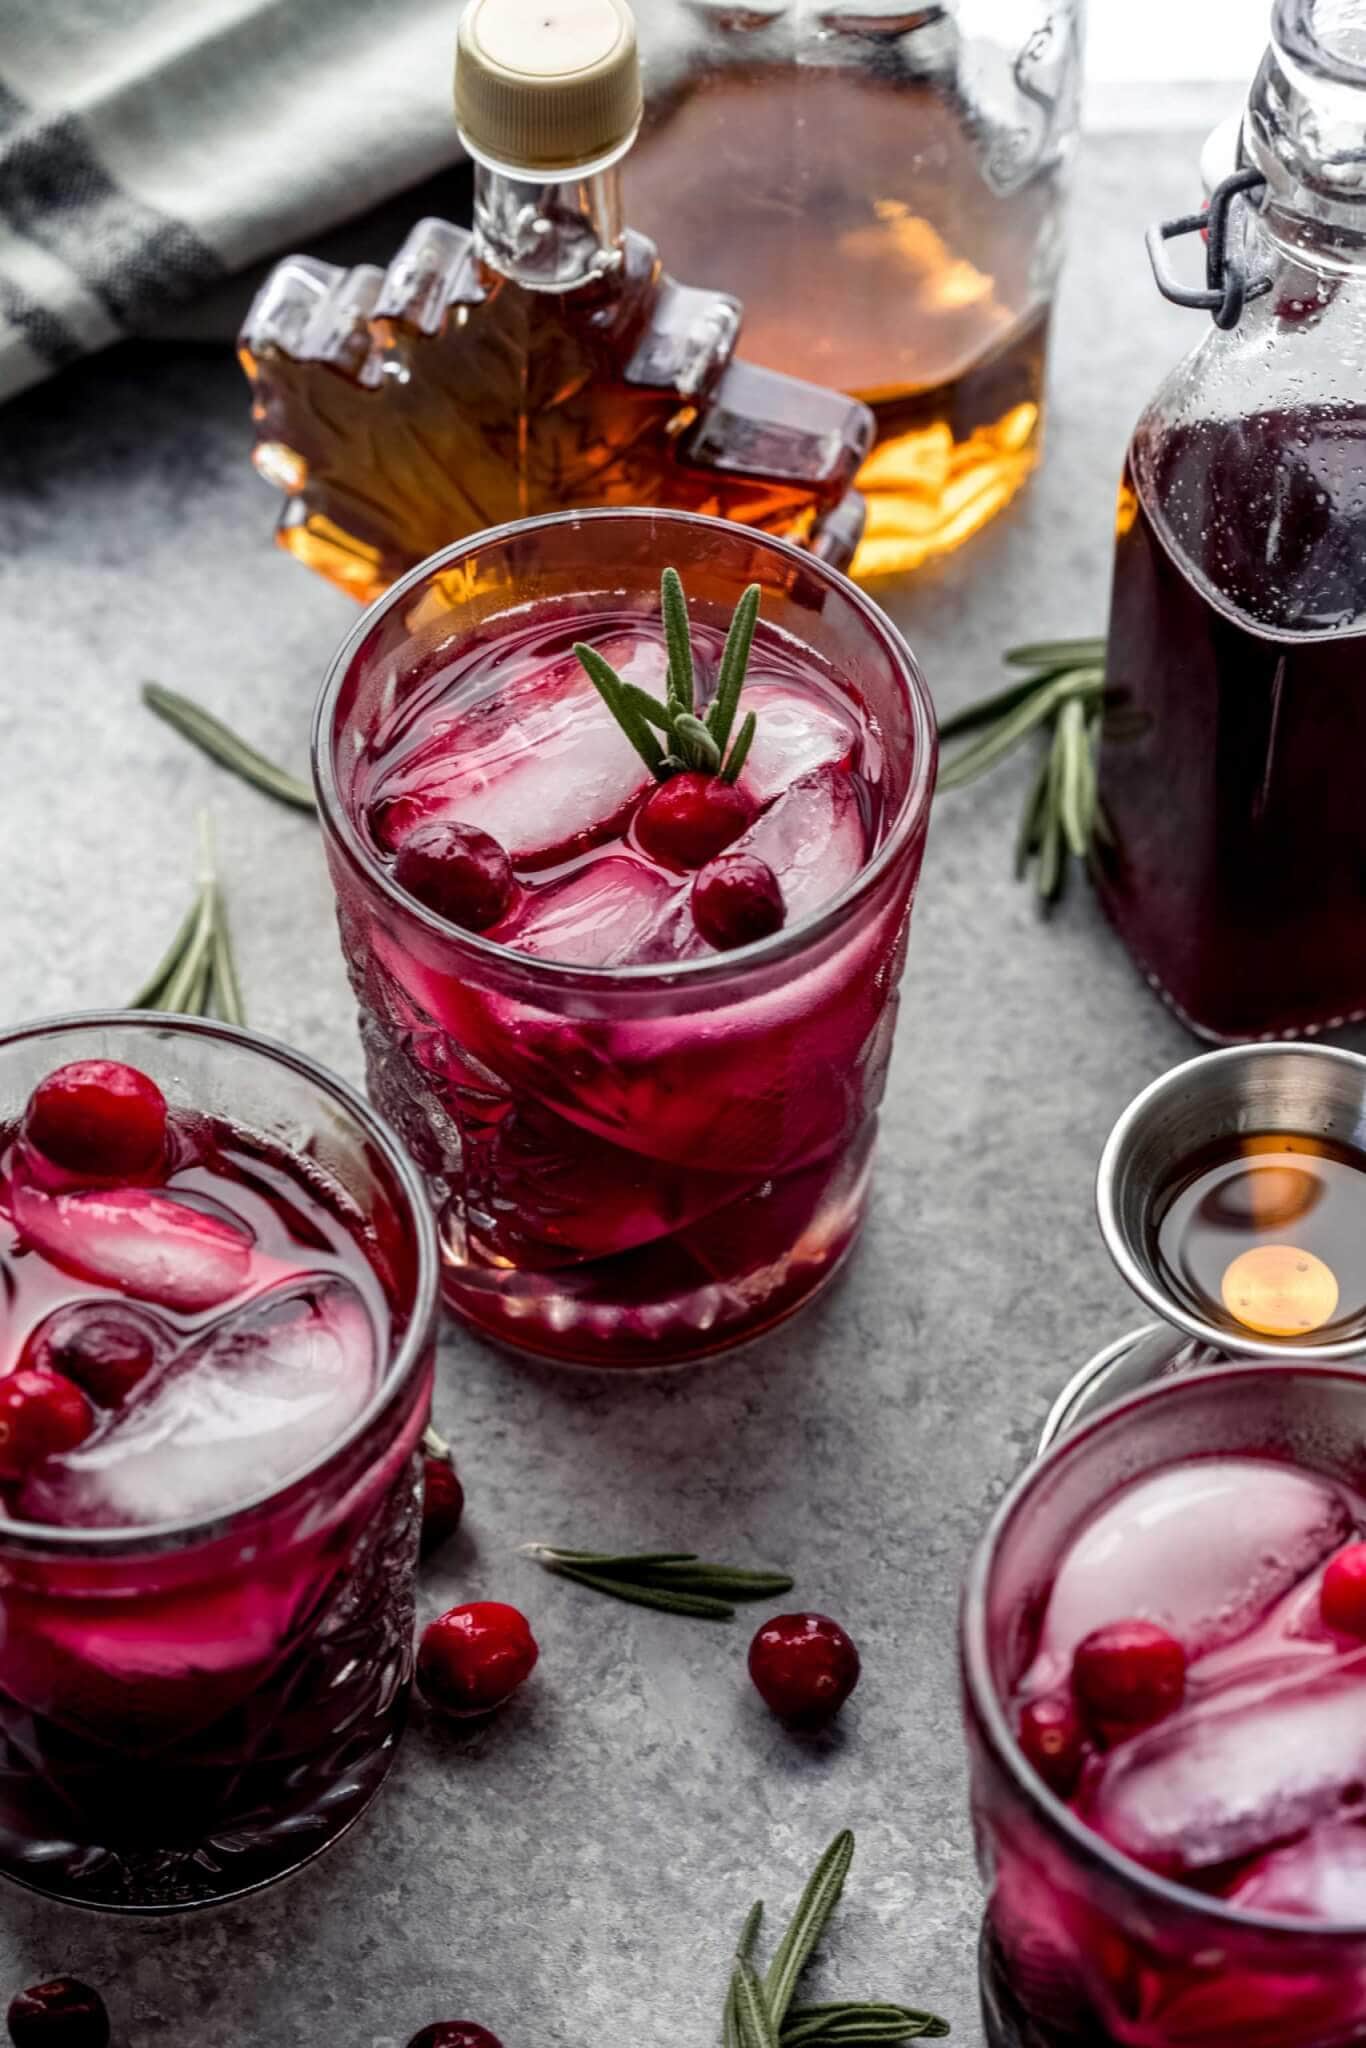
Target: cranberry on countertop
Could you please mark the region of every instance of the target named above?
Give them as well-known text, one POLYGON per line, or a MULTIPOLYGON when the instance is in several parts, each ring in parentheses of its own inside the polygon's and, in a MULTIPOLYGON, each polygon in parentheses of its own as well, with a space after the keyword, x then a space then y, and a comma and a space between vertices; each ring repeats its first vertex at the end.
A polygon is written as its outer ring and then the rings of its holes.
POLYGON ((1127 1618, 1100 1627, 1082 1640, 1074 1655, 1072 1677, 1074 1695, 1093 1720, 1132 1729, 1155 1723, 1179 1705, 1185 1691, 1186 1653, 1180 1641, 1158 1625, 1140 1618, 1127 1618))
POLYGON ((424 1559, 435 1553, 456 1531, 463 1517, 464 1491, 448 1451, 444 1446, 438 1453, 429 1439, 423 1460, 423 1490, 420 1553, 424 1559))
POLYGON ((720 951, 732 950, 769 936, 780 929, 785 922, 786 908, 781 887, 771 867, 756 855, 737 851, 723 854, 711 862, 698 875, 690 891, 693 921, 701 937, 720 951))
POLYGON ((1052 1791, 1065 1798, 1076 1788, 1085 1758, 1085 1729, 1073 1700, 1059 1695, 1048 1695, 1026 1703, 1020 1717, 1019 1740, 1022 1753, 1052 1791))
POLYGON ((45 1458, 74 1449, 94 1427, 94 1413, 87 1397, 75 1383, 59 1374, 23 1367, 0 1377, 0 1479, 17 1480, 45 1458))
POLYGON ((751 1643, 748 1662, 752 1680, 771 1712, 794 1727, 817 1727, 832 1718, 855 1689, 861 1670, 859 1651, 844 1629, 830 1617, 811 1613, 782 1614, 761 1626, 751 1643))
POLYGON ((106 2048, 110 2040, 110 2024, 104 2001, 96 1990, 73 1977, 60 1977, 22 1991, 13 1998, 8 2009, 8 2029, 14 2048, 106 2048))
POLYGON ((676 774, 653 790, 635 814, 634 830, 639 846, 654 859, 684 869, 699 868, 743 834, 756 815, 755 802, 746 792, 716 776, 694 770, 676 774))
POLYGON ((470 2021, 447 2021, 434 2024, 423 2029, 411 2039, 407 2048, 503 2048, 497 2037, 483 2027, 470 2021))
POLYGON ((503 1704, 530 1674, 538 1659, 539 1650, 525 1617, 516 1609, 500 1602, 476 1602, 451 1609, 426 1627, 419 1647, 416 1672, 418 1687, 430 1704, 456 1719, 483 1716, 503 1704))
POLYGON ((394 864, 394 878, 404 891, 452 925, 475 932, 483 932, 504 917, 512 898, 515 882, 509 855, 497 840, 482 830, 455 822, 430 821, 416 825, 399 843, 394 864))
POLYGON ((22 1128, 27 1142, 39 1155, 70 1174, 101 1179, 135 1180, 157 1171, 164 1162, 167 1140, 167 1106, 155 1082, 133 1067, 112 1060, 92 1059, 72 1062, 51 1072, 30 1095, 22 1128))

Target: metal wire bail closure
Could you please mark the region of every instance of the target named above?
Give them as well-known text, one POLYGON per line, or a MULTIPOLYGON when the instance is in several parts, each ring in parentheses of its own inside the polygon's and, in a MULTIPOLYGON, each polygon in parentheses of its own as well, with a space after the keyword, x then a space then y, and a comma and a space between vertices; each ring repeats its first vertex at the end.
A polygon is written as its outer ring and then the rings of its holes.
POLYGON ((1230 216, 1235 201, 1265 189, 1266 181, 1261 171, 1248 167, 1225 178, 1213 191, 1208 210, 1151 225, 1146 234, 1146 247, 1158 289, 1167 300, 1179 306, 1210 311, 1217 327, 1228 331, 1237 325, 1247 300, 1261 296, 1272 287, 1269 276, 1248 282, 1241 241, 1236 250, 1229 245, 1230 216), (1174 238, 1208 229, 1206 260, 1207 289, 1190 289, 1178 283, 1166 266, 1162 245, 1174 238))

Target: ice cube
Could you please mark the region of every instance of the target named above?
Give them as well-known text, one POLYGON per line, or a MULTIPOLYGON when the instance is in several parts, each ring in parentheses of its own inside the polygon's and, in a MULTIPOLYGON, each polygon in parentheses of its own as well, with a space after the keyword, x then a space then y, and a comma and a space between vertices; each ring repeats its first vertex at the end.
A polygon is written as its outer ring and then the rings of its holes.
MULTIPOLYGON (((391 851, 418 822, 458 821, 490 833, 522 870, 548 866, 621 834, 636 802, 652 781, 650 770, 625 736, 575 657, 567 654, 508 684, 496 697, 463 712, 439 713, 422 739, 382 769, 369 803, 368 818, 378 841, 391 851)), ((611 635, 596 644, 626 680, 662 696, 668 655, 661 641, 632 635, 611 635)))
POLYGON ((1245 1870, 1224 1895, 1234 1903, 1250 1911, 1294 1915, 1325 1921, 1366 1923, 1366 1831, 1359 1823, 1348 1822, 1317 1827, 1300 1840, 1270 1853, 1245 1870))
POLYGON ((1366 1812, 1366 1650, 1358 1650, 1326 1667, 1275 1681, 1232 1685, 1113 1749, 1082 1785, 1082 1811, 1093 1826, 1119 1849, 1168 1875, 1183 1876, 1267 1851, 1318 1823, 1366 1812))
POLYGON ((143 1384, 97 1435, 72 1452, 37 1466, 19 1495, 20 1516, 60 1525, 129 1528, 224 1511, 300 1470, 339 1437, 364 1407, 376 1380, 377 1346, 370 1316, 356 1287, 337 1275, 286 1283, 225 1317, 195 1341, 159 1376, 143 1384))
POLYGON ((608 854, 560 881, 526 892, 513 915, 491 931, 489 937, 534 957, 587 966, 617 966, 669 960, 680 956, 678 933, 692 930, 685 913, 688 884, 626 854, 608 854))
POLYGON ((1179 1638, 1192 1659, 1242 1635, 1277 1601, 1354 1533, 1352 1517, 1343 1493, 1328 1480, 1269 1458, 1191 1459, 1129 1485, 1081 1531, 1066 1553, 1054 1580, 1034 1667, 1025 1682, 1029 1692, 1049 1690, 1066 1679, 1077 1644, 1094 1629, 1122 1618, 1138 1617, 1160 1624, 1179 1638))
POLYGON ((195 1311, 218 1305, 248 1284, 254 1250, 249 1235, 228 1222, 161 1193, 138 1188, 53 1195, 18 1181, 12 1188, 14 1223, 23 1242, 65 1270, 84 1279, 176 1310, 195 1311))
POLYGON ((739 715, 754 711, 757 720, 755 736, 740 779, 741 786, 760 804, 768 804, 803 776, 825 766, 849 770, 860 738, 852 719, 816 695, 793 684, 752 679, 745 682, 739 715))
POLYGON ((753 853, 769 864, 780 882, 786 910, 785 924, 790 927, 841 892, 863 868, 866 852, 865 831, 853 779, 834 767, 825 766, 797 779, 728 850, 728 854, 753 853))

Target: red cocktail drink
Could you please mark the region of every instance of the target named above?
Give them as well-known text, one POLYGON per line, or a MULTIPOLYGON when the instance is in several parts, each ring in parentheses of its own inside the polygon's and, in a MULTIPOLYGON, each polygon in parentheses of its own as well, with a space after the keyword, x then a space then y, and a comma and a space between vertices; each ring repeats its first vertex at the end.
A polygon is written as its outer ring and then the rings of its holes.
POLYGON ((991 2048, 1341 2048, 1366 2038, 1366 1377, 1326 1366, 1265 1363, 1167 1381, 1063 1438, 1009 1496, 978 1556, 964 1603, 964 1657, 976 1832, 990 1896, 983 1942, 983 2000, 991 2048))
POLYGON ((420 1438, 430 1397, 435 1258, 426 1209, 404 1156, 362 1103, 303 1059, 228 1028, 128 1015, 32 1025, 0 1039, 0 1872, 77 1902, 149 1911, 214 1902, 281 1875, 324 1847, 366 1806, 392 1759, 410 1680, 420 1438))
POLYGON ((479 1329, 530 1349, 602 1365, 672 1362, 725 1347, 781 1319, 836 1268, 860 1222, 935 768, 934 718, 913 658, 880 612, 840 575, 783 545, 718 522, 662 513, 591 513, 528 521, 436 556, 371 611, 339 655, 319 705, 315 766, 345 950, 359 1001, 373 1095, 423 1166, 439 1217, 448 1300, 479 1329), (659 580, 672 564, 686 593, 696 754, 677 759, 659 718, 674 702, 659 580), (735 718, 717 727, 732 616, 749 584, 759 585, 759 614, 735 718), (644 710, 642 743, 629 740, 607 700, 616 688, 644 710), (732 736, 712 765, 700 726, 732 736))

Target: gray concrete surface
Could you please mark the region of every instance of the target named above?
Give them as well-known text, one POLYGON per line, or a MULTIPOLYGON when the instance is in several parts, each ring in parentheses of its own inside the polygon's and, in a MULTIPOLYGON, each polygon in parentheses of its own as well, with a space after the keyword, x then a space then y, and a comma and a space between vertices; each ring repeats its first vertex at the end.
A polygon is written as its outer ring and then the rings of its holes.
MULTIPOLYGON (((450 1329, 443 1346, 438 1415, 456 1442, 470 1501, 466 1533, 422 1587, 424 1611, 481 1595, 523 1604, 543 1644, 539 1674, 502 1720, 463 1738, 417 1719, 385 1796, 352 1837, 311 1873, 252 1904, 173 1924, 116 1924, 7 1894, 0 1933, 0 1993, 60 1967, 104 1985, 129 2048, 379 2048, 439 2016, 477 2017, 515 2048, 713 2048, 732 1936, 757 1891, 781 1911, 834 1829, 850 1823, 860 1840, 851 1886, 815 1986, 910 1997, 946 2012, 963 2044, 978 2044, 974 1950, 980 1900, 970 1854, 955 1686, 955 1606, 960 1570, 988 1509, 1026 1458, 1050 1398, 1075 1363, 1136 1316, 1100 1247, 1090 1212, 1093 1165, 1110 1122, 1134 1090, 1193 1046, 1138 980, 1084 891, 1046 928, 1008 869, 1025 764, 940 804, 919 899, 871 1227, 848 1277, 809 1316, 746 1353, 683 1377, 607 1383, 509 1359, 450 1329), (540 1576, 513 1546, 545 1537, 583 1544, 686 1543, 723 1558, 791 1567, 803 1603, 842 1617, 865 1654, 862 1689, 828 1739, 794 1742, 760 1708, 743 1673, 749 1627, 711 1628, 608 1604, 540 1576)), ((0 1021, 125 1000, 181 913, 197 804, 213 804, 252 1021, 356 1076, 357 1049, 315 830, 215 771, 137 707, 137 683, 153 675, 210 701, 270 751, 300 766, 315 685, 351 607, 269 545, 275 500, 249 469, 245 390, 222 353, 182 350, 106 359, 0 414, 0 841, 4 851, 0 1021)), ((1141 249, 1144 222, 1192 202, 1198 134, 1110 136, 1087 146, 1055 353, 1047 464, 1030 493, 975 547, 889 597, 947 709, 995 683, 1000 647, 1021 637, 1098 631, 1104 623, 1115 480, 1133 415, 1198 326, 1157 299, 1141 249)))

